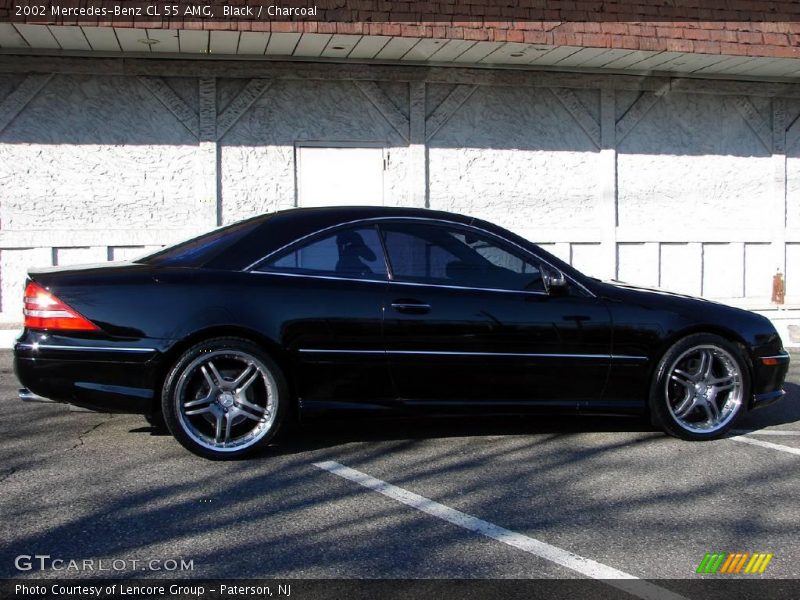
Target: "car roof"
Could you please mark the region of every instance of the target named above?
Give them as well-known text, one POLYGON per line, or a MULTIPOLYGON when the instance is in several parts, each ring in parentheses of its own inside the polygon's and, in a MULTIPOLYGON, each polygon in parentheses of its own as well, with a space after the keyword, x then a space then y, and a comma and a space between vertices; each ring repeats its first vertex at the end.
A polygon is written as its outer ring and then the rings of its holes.
POLYGON ((425 208, 378 206, 333 206, 331 207, 315 207, 286 209, 266 216, 279 217, 299 223, 304 222, 315 223, 323 220, 335 224, 364 219, 400 217, 441 219, 470 224, 475 218, 454 213, 425 208))

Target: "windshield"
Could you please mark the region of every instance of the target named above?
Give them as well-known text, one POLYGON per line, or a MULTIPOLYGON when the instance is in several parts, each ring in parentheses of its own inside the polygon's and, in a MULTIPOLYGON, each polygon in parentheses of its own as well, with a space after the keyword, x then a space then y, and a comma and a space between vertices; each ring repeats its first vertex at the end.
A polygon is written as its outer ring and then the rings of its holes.
POLYGON ((191 239, 160 250, 156 252, 137 259, 135 262, 149 264, 172 266, 201 266, 244 237, 261 224, 261 217, 247 220, 219 228, 191 239))

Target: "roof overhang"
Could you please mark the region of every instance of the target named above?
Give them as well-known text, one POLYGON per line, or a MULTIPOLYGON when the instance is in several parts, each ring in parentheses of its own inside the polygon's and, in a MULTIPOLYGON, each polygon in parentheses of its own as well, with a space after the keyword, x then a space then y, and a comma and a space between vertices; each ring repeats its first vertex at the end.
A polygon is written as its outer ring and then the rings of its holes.
POLYGON ((31 55, 217 60, 293 60, 491 68, 614 73, 633 75, 661 75, 796 82, 800 75, 800 59, 668 51, 655 51, 577 46, 399 36, 330 34, 317 33, 204 30, 0 23, 0 54, 31 55))

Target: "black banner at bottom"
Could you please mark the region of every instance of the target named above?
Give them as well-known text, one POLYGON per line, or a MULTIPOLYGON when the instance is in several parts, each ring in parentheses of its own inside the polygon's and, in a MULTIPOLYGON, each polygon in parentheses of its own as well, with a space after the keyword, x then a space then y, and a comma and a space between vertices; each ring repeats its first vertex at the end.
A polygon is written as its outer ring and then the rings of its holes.
POLYGON ((726 600, 741 599, 797 600, 800 596, 800 579, 728 579, 721 577, 705 577, 701 579, 667 580, 563 580, 551 579, 499 580, 431 579, 417 580, 295 579, 235 580, 164 580, 30 579, 0 580, 0 597, 4 600, 124 600, 147 599, 176 600, 263 600, 267 599, 316 600, 428 600, 498 599, 509 600, 554 599, 593 599, 640 598, 649 600, 714 599, 726 600))

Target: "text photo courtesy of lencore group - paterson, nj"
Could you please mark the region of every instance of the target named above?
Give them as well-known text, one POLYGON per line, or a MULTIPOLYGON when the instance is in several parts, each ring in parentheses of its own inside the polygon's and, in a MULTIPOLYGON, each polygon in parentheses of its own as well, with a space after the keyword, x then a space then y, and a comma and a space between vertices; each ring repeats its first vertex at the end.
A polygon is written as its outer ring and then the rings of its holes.
POLYGON ((800 138, 800 5, 794 1, 590 0, 0 0, 0 597, 16 600, 450 599, 796 599, 800 593, 800 138))

